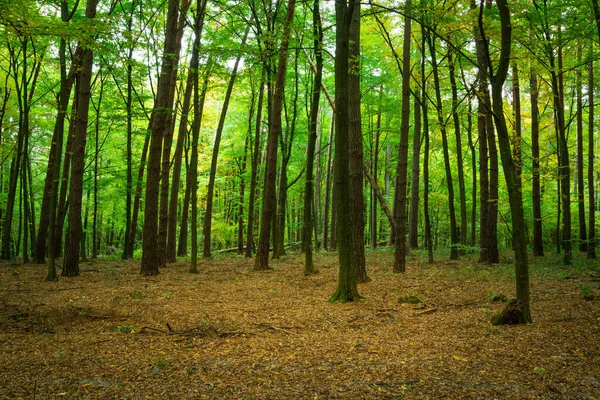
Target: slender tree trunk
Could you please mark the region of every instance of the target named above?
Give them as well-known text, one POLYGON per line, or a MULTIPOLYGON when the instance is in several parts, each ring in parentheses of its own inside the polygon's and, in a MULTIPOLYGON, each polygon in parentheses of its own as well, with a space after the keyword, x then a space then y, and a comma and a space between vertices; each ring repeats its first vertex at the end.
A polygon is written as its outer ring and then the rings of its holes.
MULTIPOLYGON (((593 71, 593 61, 589 61, 588 78, 588 96, 589 108, 588 113, 589 117, 588 128, 588 167, 587 176, 589 197, 588 200, 588 246, 587 259, 596 259, 595 245, 596 247, 595 230, 595 211, 596 213, 595 203, 594 166, 595 151, 594 150, 595 121, 594 108, 594 89, 595 85, 593 71)), ((597 0, 593 0, 594 4, 594 9, 598 10, 597 0)), ((600 37, 600 24, 598 27, 600 37)))
POLYGON ((522 186, 522 139, 521 116, 521 98, 519 80, 519 72, 517 64, 513 62, 512 69, 512 87, 513 101, 514 123, 514 131, 515 135, 513 141, 513 155, 515 162, 515 172, 517 176, 517 183, 520 189, 522 186))
POLYGON ((448 195, 450 226, 451 246, 450 259, 458 259, 458 235, 456 223, 456 216, 454 202, 454 197, 453 180, 451 170, 448 141, 445 124, 443 116, 443 107, 442 103, 439 78, 438 66, 436 58, 435 38, 429 36, 428 38, 430 51, 431 55, 436 97, 436 104, 438 120, 442 137, 442 144, 443 148, 447 190, 448 190, 448 195))
MULTIPOLYGON (((400 138, 398 156, 398 162, 396 184, 396 190, 394 206, 394 213, 397 229, 395 235, 395 253, 393 271, 397 273, 403 273, 406 269, 406 255, 407 251, 406 234, 406 211, 407 193, 408 153, 410 106, 411 93, 410 90, 410 80, 411 76, 410 71, 411 18, 405 17, 404 22, 404 36, 402 62, 402 102, 401 117, 400 138)), ((410 9, 411 2, 408 0, 406 4, 410 9)))
MULTIPOLYGON (((506 0, 496 0, 499 10, 501 26, 500 58, 495 75, 492 66, 489 64, 492 88, 494 119, 498 134, 498 140, 504 174, 508 191, 512 222, 513 246, 515 257, 516 288, 517 300, 521 302, 522 310, 520 322, 525 323, 532 322, 530 307, 530 295, 527 250, 527 242, 521 190, 518 183, 515 164, 510 145, 510 139, 506 122, 504 116, 502 91, 509 67, 511 47, 511 33, 510 12, 506 0)), ((483 12, 483 2, 479 16, 479 26, 482 37, 484 36, 482 16, 483 12)), ((486 45, 486 59, 490 59, 489 49, 486 45)))
POLYGON ((542 218, 541 209, 540 162, 539 137, 539 119, 538 96, 538 80, 537 73, 534 67, 531 67, 530 74, 530 88, 531 110, 531 126, 532 168, 532 195, 533 217, 533 255, 540 257, 544 255, 543 246, 542 218))
MULTIPOLYGON (((332 249, 329 238, 330 217, 331 201, 331 192, 333 169, 332 165, 333 163, 333 149, 334 147, 333 138, 335 123, 335 112, 332 114, 328 144, 328 154, 326 168, 326 176, 325 199, 323 222, 323 247, 326 251, 332 249)), ((334 242, 333 238, 331 242, 334 242)))
MULTIPOLYGON (((577 116, 576 114, 577 123, 577 193, 579 228, 579 251, 587 253, 587 235, 585 209, 584 192, 584 166, 583 143, 583 112, 582 89, 582 76, 581 69, 578 69, 576 74, 577 78, 576 87, 577 92, 576 96, 577 110, 577 116)), ((580 43, 578 46, 578 63, 581 63, 581 55, 582 47, 580 43)))
POLYGON ((363 283, 371 281, 367 274, 364 248, 365 244, 364 238, 365 222, 364 208, 365 210, 363 169, 364 163, 363 140, 361 122, 361 97, 360 74, 361 69, 360 62, 360 3, 357 2, 354 7, 349 28, 348 102, 349 156, 349 198, 351 239, 353 251, 352 262, 356 271, 356 278, 358 283, 363 283))
POLYGON ((449 72, 452 95, 452 113, 456 145, 456 151, 457 173, 459 187, 460 217, 460 227, 459 242, 462 247, 461 252, 464 252, 464 247, 467 243, 467 212, 466 189, 464 175, 463 154, 460 122, 458 110, 458 90, 456 80, 455 65, 455 61, 453 57, 453 51, 449 51, 448 56, 449 72))
MULTIPOLYGON (((78 99, 76 117, 71 123, 75 125, 74 136, 70 183, 69 188, 69 204, 68 227, 64 259, 63 263, 62 276, 79 276, 79 265, 80 245, 82 230, 81 220, 83 175, 85 167, 85 151, 89 109, 93 60, 93 53, 91 48, 86 48, 82 46, 83 52, 80 70, 76 79, 78 80, 76 95, 78 99)), ((95 19, 98 0, 88 0, 86 8, 86 19, 95 19)))
POLYGON ((176 48, 177 30, 177 25, 179 6, 179 0, 169 0, 166 26, 166 30, 161 71, 159 79, 155 104, 151 119, 151 138, 148 159, 146 188, 145 193, 145 202, 142 257, 141 266, 141 274, 146 276, 157 275, 162 262, 158 249, 158 215, 161 163, 161 152, 164 132, 168 127, 169 116, 172 112, 171 83, 171 76, 174 70, 174 61, 176 48))
POLYGON ((418 249, 419 246, 418 241, 419 204, 420 198, 420 163, 421 141, 421 96, 417 91, 414 96, 414 117, 413 138, 412 157, 411 180, 411 195, 409 224, 409 249, 418 249))
POLYGON ((322 51, 323 33, 321 22, 319 0, 314 0, 313 5, 313 49, 315 57, 316 66, 316 70, 313 83, 313 90, 311 100, 309 116, 309 136, 307 146, 307 157, 304 202, 303 239, 303 245, 305 257, 305 266, 304 271, 305 275, 314 274, 316 271, 313 261, 312 250, 312 241, 313 225, 315 221, 314 192, 313 168, 317 135, 317 128, 322 77, 323 63, 322 51))
MULTIPOLYGON (((203 247, 203 259, 211 258, 212 219, 213 201, 217 164, 222 134, 231 96, 241 58, 241 53, 236 60, 228 84, 214 141, 208 185, 207 190, 207 196, 203 229, 204 242, 203 247)), ((250 28, 248 27, 242 41, 242 46, 244 46, 249 33, 250 28)))
POLYGON ((245 257, 249 258, 253 255, 254 245, 255 209, 256 196, 257 192, 257 178, 261 145, 262 116, 262 112, 264 96, 265 77, 263 73, 259 87, 255 128, 255 134, 252 149, 252 165, 248 210, 248 221, 246 241, 245 257))
POLYGON ((281 133, 281 122, 286 66, 290 32, 290 25, 293 18, 295 7, 295 0, 289 0, 283 28, 283 33, 278 63, 276 80, 272 100, 272 111, 267 144, 267 151, 265 169, 265 176, 263 194, 263 202, 259 241, 256 255, 255 266, 255 270, 264 270, 268 269, 269 242, 271 230, 271 225, 274 213, 276 188, 275 189, 276 179, 277 143, 278 137, 281 133))
POLYGON ((427 88, 426 59, 425 55, 426 47, 426 43, 429 39, 429 33, 425 27, 421 25, 421 48, 423 53, 421 59, 421 97, 424 101, 422 101, 421 105, 423 117, 423 133, 425 140, 424 146, 423 169, 424 200, 423 207, 425 226, 425 242, 428 254, 428 263, 432 264, 434 262, 432 229, 429 205, 429 158, 430 140, 429 135, 428 102, 425 100, 427 95, 427 88))
MULTIPOLYGON (((189 273, 198 273, 197 263, 198 251, 198 222, 197 197, 198 181, 197 177, 198 163, 198 146, 203 109, 211 66, 212 58, 209 56, 203 84, 202 93, 199 92, 199 77, 198 68, 193 72, 194 86, 194 118, 192 126, 192 141, 188 185, 190 185, 191 209, 191 259, 189 273)), ((195 59, 194 63, 199 66, 199 49, 201 37, 201 21, 205 11, 207 0, 198 0, 195 19, 193 53, 192 58, 195 59)))
MULTIPOLYGON (((126 260, 129 256, 127 249, 129 242, 129 237, 131 233, 132 207, 133 185, 133 173, 132 150, 133 126, 133 99, 132 95, 133 91, 133 61, 134 42, 132 42, 128 50, 127 67, 127 96, 126 101, 127 123, 127 142, 126 147, 127 179, 126 202, 126 213, 125 230, 123 246, 122 259, 126 260)), ((132 0, 130 13, 127 22, 127 33, 130 38, 132 33, 133 17, 134 11, 136 7, 136 0, 132 0)))
MULTIPOLYGON (((380 86, 379 100, 380 102, 376 119, 375 138, 372 166, 372 175, 375 181, 377 181, 379 167, 378 163, 381 132, 381 107, 383 88, 384 87, 380 86)), ((371 190, 371 222, 370 226, 371 230, 371 247, 374 251, 378 246, 378 212, 377 203, 375 200, 376 195, 374 187, 371 190)))

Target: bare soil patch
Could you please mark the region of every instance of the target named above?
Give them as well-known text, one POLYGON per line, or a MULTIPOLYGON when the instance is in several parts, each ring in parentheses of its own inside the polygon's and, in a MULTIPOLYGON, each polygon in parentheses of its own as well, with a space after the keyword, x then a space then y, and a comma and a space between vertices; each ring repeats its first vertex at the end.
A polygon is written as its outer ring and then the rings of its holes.
POLYGON ((532 260, 532 325, 492 327, 490 317, 504 306, 492 297, 514 296, 514 279, 510 265, 484 266, 468 255, 459 262, 441 261, 429 266, 420 253, 410 256, 406 275, 392 274, 392 254, 382 251, 368 253, 368 272, 373 281, 358 287, 364 299, 352 304, 330 304, 326 301, 337 285, 337 256, 321 252, 316 257, 319 274, 303 276, 303 256, 296 253, 271 262, 273 271, 253 272, 253 261, 236 256, 201 262, 199 275, 188 274, 188 264, 182 261, 163 269, 158 277, 147 278, 139 276, 139 261, 96 261, 83 264, 80 278, 61 278, 57 284, 44 282, 45 266, 0 264, 0 398, 139 399, 229 398, 254 399, 307 398, 313 399, 362 398, 386 399, 495 398, 600 399, 600 273, 598 266, 581 261, 567 270, 555 259, 532 260), (419 303, 398 300, 416 296, 419 303))

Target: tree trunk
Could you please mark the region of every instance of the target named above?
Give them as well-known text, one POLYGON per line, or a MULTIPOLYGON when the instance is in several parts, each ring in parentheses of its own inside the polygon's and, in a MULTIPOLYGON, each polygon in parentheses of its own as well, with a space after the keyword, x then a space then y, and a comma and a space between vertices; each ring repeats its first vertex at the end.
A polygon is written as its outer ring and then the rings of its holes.
POLYGON ((451 86, 452 98, 452 113, 456 145, 457 174, 459 186, 460 214, 460 227, 459 242, 461 246, 461 252, 464 253, 464 247, 467 243, 467 212, 466 189, 464 175, 463 154, 460 121, 458 111, 458 90, 456 80, 455 65, 455 61, 453 57, 453 52, 451 49, 448 53, 449 74, 451 86))
POLYGON ((531 127, 532 167, 532 196, 533 218, 533 255, 540 257, 544 255, 543 247, 541 203, 540 166, 539 137, 539 119, 538 96, 538 82, 537 73, 533 65, 530 70, 530 88, 531 110, 531 127))
MULTIPOLYGON (((509 67, 511 47, 511 33, 510 12, 506 0, 496 0, 499 9, 501 28, 500 57, 496 73, 493 73, 493 67, 489 64, 492 87, 494 120, 498 134, 498 140, 504 174, 508 191, 512 222, 513 246, 515 255, 516 285, 517 300, 521 302, 523 312, 519 322, 524 323, 532 322, 530 309, 529 276, 528 267, 526 230, 522 199, 522 194, 519 187, 513 155, 510 145, 510 139, 506 122, 504 116, 502 91, 509 67)), ((482 19, 483 7, 482 3, 479 16, 479 25, 481 36, 485 38, 482 19)), ((490 60, 489 49, 486 45, 485 51, 486 59, 490 60)))
MULTIPOLYGON (((63 263, 62 276, 79 276, 79 265, 80 245, 82 230, 81 220, 83 175, 85 167, 85 150, 88 121, 93 59, 93 53, 91 48, 82 47, 83 51, 80 68, 77 78, 77 88, 76 95, 78 99, 75 118, 71 123, 75 125, 72 152, 72 160, 69 190, 69 205, 68 226, 64 258, 63 263)), ((86 8, 86 19, 95 19, 98 0, 88 0, 86 8)))
POLYGON ((257 179, 259 159, 261 148, 262 110, 263 106, 265 79, 263 71, 259 88, 258 97, 256 118, 255 127, 255 134, 252 149, 252 159, 250 188, 248 210, 248 216, 246 242, 245 257, 249 258, 252 256, 254 249, 254 237, 255 215, 255 206, 257 190, 257 179))
MULTIPOLYGON (((241 58, 241 53, 236 59, 229 81, 225 96, 217 129, 214 140, 209 179, 207 190, 207 196, 203 229, 204 242, 203 245, 203 259, 211 258, 212 219, 214 189, 219 151, 221 138, 232 92, 241 58)), ((242 40, 241 46, 244 47, 250 28, 248 27, 242 40)))
POLYGON ((142 257, 141 266, 141 274, 146 276, 157 275, 162 262, 158 249, 158 213, 161 165, 161 154, 163 134, 168 127, 169 116, 172 112, 171 83, 171 76, 174 70, 174 55, 176 50, 177 24, 179 5, 179 0, 169 0, 166 27, 161 73, 159 79, 156 99, 151 119, 151 136, 147 170, 147 179, 146 183, 142 257))
POLYGON ((421 48, 423 53, 421 59, 421 97, 424 101, 421 103, 423 118, 423 133, 425 140, 424 146, 423 169, 424 201, 423 208, 425 223, 425 234, 424 236, 428 254, 428 263, 432 264, 434 262, 433 249, 433 242, 429 203, 429 158, 430 140, 429 135, 428 102, 425 101, 427 93, 427 76, 425 67, 426 63, 425 50, 426 52, 426 43, 429 39, 429 33, 425 27, 421 25, 421 48))
POLYGON ((323 249, 327 250, 331 250, 329 237, 330 217, 330 209, 332 209, 331 204, 332 180, 333 170, 332 172, 333 151, 334 145, 333 141, 335 122, 335 112, 332 113, 328 143, 328 153, 326 167, 326 176, 325 199, 323 221, 323 249))
MULTIPOLYGON (((595 133, 594 129, 595 125, 594 120, 594 86, 593 61, 589 61, 588 78, 588 100, 589 108, 588 112, 589 116, 588 129, 588 167, 587 176, 589 197, 588 202, 588 246, 587 259, 596 259, 595 245, 596 247, 595 234, 595 211, 596 213, 595 202, 594 167, 595 152, 594 151, 594 137, 595 133)), ((598 10, 597 0, 593 0, 595 10, 598 10)), ((598 26, 600 37, 600 23, 598 26)))
MULTIPOLYGON (((576 74, 577 79, 576 84, 576 98, 577 116, 576 114, 577 123, 577 193, 579 228, 579 251, 587 253, 587 235, 585 209, 584 194, 584 171, 583 138, 583 113, 582 90, 582 75, 580 67, 576 74)), ((578 46, 578 63, 581 64, 581 55, 582 47, 580 43, 578 46)))
POLYGON ((314 0, 313 5, 313 49, 315 58, 316 68, 313 84, 313 89, 310 106, 309 117, 309 134, 307 146, 307 158, 304 197, 303 236, 303 246, 305 258, 305 262, 304 275, 314 274, 316 270, 313 262, 312 245, 313 224, 315 223, 314 191, 313 168, 317 138, 317 127, 322 79, 323 61, 322 53, 323 31, 321 21, 319 0, 314 0))
POLYGON ((432 62, 436 99, 436 105, 438 121, 442 137, 442 141, 446 178, 446 182, 448 193, 448 201, 449 209, 451 245, 450 259, 458 259, 458 234, 456 223, 456 216, 454 202, 454 197, 453 180, 451 170, 448 141, 445 124, 443 116, 443 107, 442 103, 439 78, 438 66, 436 58, 435 38, 430 35, 428 39, 432 62))
POLYGON ((414 117, 413 138, 412 157, 411 180, 411 194, 409 224, 409 249, 419 249, 418 238, 419 206, 420 196, 420 163, 421 141, 421 99, 420 95, 417 91, 414 96, 414 117))
POLYGON ((265 270, 269 268, 268 264, 269 246, 272 220, 274 215, 275 201, 276 168, 278 137, 281 133, 281 124, 286 65, 291 23, 293 18, 295 6, 295 0, 289 0, 283 28, 283 33, 279 56, 275 86, 273 89, 271 122, 269 126, 269 132, 267 142, 267 149, 265 169, 265 176, 263 192, 263 201, 259 240, 255 263, 255 270, 265 270))
POLYGON ((357 289, 356 269, 353 260, 354 255, 351 236, 350 217, 351 209, 348 201, 350 192, 349 157, 349 109, 348 105, 349 89, 348 85, 349 65, 349 29, 353 15, 357 8, 358 1, 352 0, 348 5, 346 0, 336 0, 335 4, 336 14, 335 82, 336 125, 335 144, 335 185, 336 231, 337 244, 339 248, 338 254, 339 264, 339 274, 338 287, 328 301, 333 302, 339 301, 342 303, 359 300, 360 296, 357 289))
POLYGON ((360 75, 361 68, 360 63, 360 3, 356 2, 349 25, 349 54, 348 91, 349 167, 349 197, 350 225, 353 254, 352 262, 356 271, 356 279, 359 284, 371 281, 367 274, 364 246, 365 217, 364 213, 365 205, 363 189, 364 185, 363 170, 364 163, 363 140, 361 122, 361 98, 360 75))

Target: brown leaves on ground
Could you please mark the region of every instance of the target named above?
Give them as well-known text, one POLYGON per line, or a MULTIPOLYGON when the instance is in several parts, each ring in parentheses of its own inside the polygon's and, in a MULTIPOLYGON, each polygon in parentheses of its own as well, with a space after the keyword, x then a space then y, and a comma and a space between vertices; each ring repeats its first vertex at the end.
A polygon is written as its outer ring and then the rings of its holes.
POLYGON ((496 294, 514 295, 514 279, 509 265, 483 266, 467 255, 462 261, 426 265, 419 254, 410 257, 406 275, 392 274, 392 254, 383 251, 368 253, 368 272, 373 281, 358 288, 363 300, 345 305, 327 303, 337 284, 337 257, 325 252, 316 256, 319 274, 303 276, 302 255, 296 254, 272 261, 273 271, 253 272, 253 260, 235 257, 202 262, 199 275, 187 274, 188 265, 181 261, 162 270, 159 276, 148 278, 139 276, 139 262, 101 261, 83 264, 79 278, 63 278, 57 283, 44 282, 45 266, 0 264, 0 398, 67 398, 132 399, 233 398, 256 399, 302 398, 435 398, 519 398, 594 399, 600 396, 600 299, 586 301, 581 293, 598 293, 598 270, 592 266, 564 269, 548 258, 532 261, 532 325, 492 327, 489 318, 503 307, 503 303, 489 301, 496 294), (400 297, 418 296, 418 304, 399 303, 400 297))

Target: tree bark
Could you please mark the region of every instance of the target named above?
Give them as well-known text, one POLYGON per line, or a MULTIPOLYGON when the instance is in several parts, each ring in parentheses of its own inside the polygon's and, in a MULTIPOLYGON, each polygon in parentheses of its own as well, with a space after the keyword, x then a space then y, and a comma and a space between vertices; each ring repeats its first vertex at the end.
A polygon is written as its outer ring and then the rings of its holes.
POLYGON ((531 110, 531 121, 532 173, 532 195, 533 217, 533 255, 539 257, 544 256, 541 205, 540 165, 539 136, 539 117, 538 94, 538 79, 536 69, 532 66, 530 70, 530 88, 531 110))
MULTIPOLYGON (((93 50, 82 45, 83 52, 81 60, 81 66, 77 78, 77 111, 72 122, 75 126, 73 139, 71 172, 69 192, 69 206, 68 227, 63 265, 62 276, 79 276, 79 268, 80 245, 82 230, 81 220, 83 175, 85 167, 85 150, 88 121, 93 59, 93 50)), ((86 19, 95 19, 98 0, 88 0, 86 8, 86 19)))
POLYGON ((264 270, 269 269, 268 261, 271 226, 274 214, 275 202, 276 167, 277 157, 278 137, 281 133, 281 124, 286 66, 290 32, 290 25, 293 18, 295 7, 295 0, 289 0, 283 28, 283 33, 278 62, 276 81, 273 89, 272 104, 272 111, 267 142, 267 149, 265 169, 265 176, 263 192, 263 201, 261 221, 259 239, 255 263, 255 270, 264 270))
POLYGON ((372 280, 367 276, 365 253, 364 249, 365 213, 363 166, 364 166, 363 137, 362 133, 361 120, 360 47, 360 3, 356 3, 350 20, 349 31, 348 100, 349 128, 349 198, 351 239, 353 251, 352 261, 356 270, 356 278, 358 283, 364 283, 372 280))
POLYGON ((352 0, 347 4, 346 0, 335 0, 336 18, 335 82, 336 125, 335 144, 335 179, 336 235, 338 248, 339 272, 338 287, 328 301, 333 302, 339 301, 342 303, 359 300, 360 296, 357 289, 356 269, 353 260, 354 254, 353 250, 349 216, 351 212, 350 206, 348 201, 350 189, 349 162, 349 129, 348 122, 349 118, 348 95, 349 55, 349 29, 353 14, 356 10, 358 1, 352 0))
MULTIPOLYGON (((588 78, 588 96, 589 108, 588 113, 589 117, 588 128, 588 162, 587 179, 589 196, 588 201, 588 246, 587 259, 596 259, 595 245, 596 247, 595 230, 595 211, 596 213, 595 203, 594 166, 595 153, 594 146, 595 125, 594 104, 594 86, 593 61, 589 61, 588 78)), ((595 10, 598 10, 597 0, 593 0, 595 10)), ((600 22, 600 17, 596 11, 598 22, 600 22)), ((599 36, 600 38, 600 24, 598 24, 599 36)))
POLYGON ((161 72, 159 79, 156 99, 151 119, 151 136, 149 153, 148 157, 144 220, 142 257, 141 266, 141 274, 147 276, 157 275, 162 264, 158 250, 158 214, 161 164, 161 154, 163 134, 168 127, 169 116, 172 112, 171 83, 171 76, 174 70, 173 60, 176 48, 177 30, 177 19, 179 7, 179 0, 169 0, 161 72))

